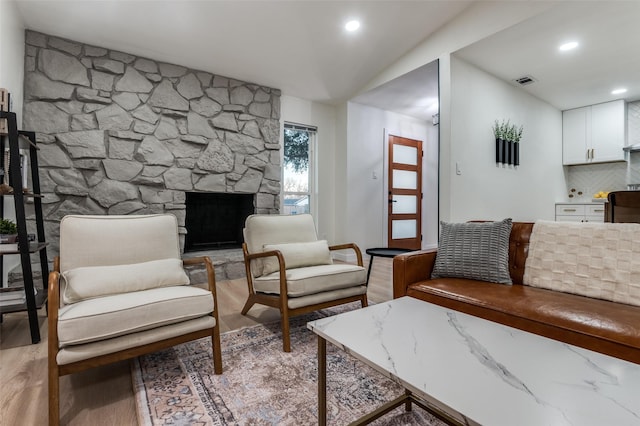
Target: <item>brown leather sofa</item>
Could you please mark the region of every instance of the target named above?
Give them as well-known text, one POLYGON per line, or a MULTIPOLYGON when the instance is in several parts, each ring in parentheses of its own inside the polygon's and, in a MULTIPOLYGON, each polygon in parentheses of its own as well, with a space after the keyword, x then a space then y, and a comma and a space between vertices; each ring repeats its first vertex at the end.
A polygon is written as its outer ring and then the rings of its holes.
POLYGON ((640 364, 640 306, 628 305, 566 293, 527 286, 522 284, 530 237, 534 224, 514 222, 509 243, 509 265, 513 286, 459 278, 430 278, 434 264, 437 250, 416 251, 396 256, 393 262, 394 298, 409 296, 550 338, 640 364))

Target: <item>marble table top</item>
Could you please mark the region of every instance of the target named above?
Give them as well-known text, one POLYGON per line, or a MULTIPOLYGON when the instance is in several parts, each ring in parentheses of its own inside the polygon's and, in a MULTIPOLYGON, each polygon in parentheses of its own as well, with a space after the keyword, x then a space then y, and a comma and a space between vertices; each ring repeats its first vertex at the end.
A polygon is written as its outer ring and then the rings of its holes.
POLYGON ((409 297, 394 300, 308 323, 308 328, 328 341, 356 357, 429 402, 470 424, 521 426, 560 425, 640 425, 640 365, 625 361, 461 313, 409 297))

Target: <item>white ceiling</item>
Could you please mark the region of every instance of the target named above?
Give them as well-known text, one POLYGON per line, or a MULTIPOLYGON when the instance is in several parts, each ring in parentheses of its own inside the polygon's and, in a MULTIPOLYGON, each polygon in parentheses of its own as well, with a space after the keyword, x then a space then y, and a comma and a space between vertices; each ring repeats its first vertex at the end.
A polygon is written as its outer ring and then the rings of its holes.
MULTIPOLYGON (((281 89, 284 94, 321 102, 336 103, 349 99, 378 74, 466 8, 472 1, 434 1, 222 0, 16 0, 27 28, 57 36, 281 89), (345 33, 343 24, 353 17, 363 21, 358 33, 345 33)), ((562 110, 624 97, 628 101, 640 99, 640 1, 561 1, 552 9, 458 51, 457 56, 506 81, 525 75, 531 75, 539 81, 521 88, 562 110), (557 45, 568 40, 579 40, 580 48, 564 54, 557 52, 557 45), (618 86, 630 89, 625 95, 612 96, 609 91, 618 86)), ((435 112, 433 98, 437 98, 437 67, 434 62, 360 96, 354 101, 429 120, 435 112)))
POLYGON ((316 101, 335 103, 348 99, 369 81, 469 5, 470 1, 334 1, 156 0, 17 0, 25 25, 29 29, 85 43, 108 48, 280 89, 285 94, 316 101), (357 33, 347 33, 344 29, 345 21, 358 18, 363 25, 357 33))
POLYGON ((439 112, 439 97, 438 60, 423 66, 371 90, 359 95, 352 99, 353 102, 377 107, 381 109, 399 113, 426 121, 432 121, 432 116, 439 112))
POLYGON ((471 45, 457 52, 457 56, 496 76, 507 81, 529 74, 539 81, 522 88, 528 92, 562 110, 623 98, 629 101, 640 99, 640 1, 574 1, 562 2, 553 9, 471 45), (572 40, 579 41, 578 49, 560 53, 557 48, 560 44, 572 40), (622 95, 614 95, 610 93, 615 87, 626 87, 629 91, 622 95))

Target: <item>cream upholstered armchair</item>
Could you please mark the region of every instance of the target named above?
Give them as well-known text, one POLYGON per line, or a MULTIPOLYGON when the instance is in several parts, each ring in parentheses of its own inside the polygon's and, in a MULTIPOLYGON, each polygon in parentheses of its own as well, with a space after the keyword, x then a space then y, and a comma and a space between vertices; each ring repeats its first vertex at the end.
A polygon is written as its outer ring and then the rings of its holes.
POLYGON ((59 421, 59 377, 87 369, 152 352, 191 340, 206 337, 212 338, 214 373, 221 374, 222 368, 214 269, 208 256, 181 261, 177 221, 175 216, 168 214, 134 216, 65 216, 60 223, 60 256, 54 259, 54 271, 49 274, 48 304, 49 424, 56 425, 59 421), (191 285, 182 265, 205 263, 209 286, 205 289, 191 285))
POLYGON ((360 301, 363 308, 367 305, 366 271, 363 267, 361 251, 354 243, 330 246, 325 241, 317 239, 315 226, 311 215, 250 215, 245 222, 243 248, 249 292, 248 298, 242 310, 244 316, 255 303, 278 308, 281 314, 281 325, 283 337, 283 350, 290 353, 289 317, 354 301, 360 301), (332 263, 331 250, 353 249, 357 257, 357 265, 332 263))

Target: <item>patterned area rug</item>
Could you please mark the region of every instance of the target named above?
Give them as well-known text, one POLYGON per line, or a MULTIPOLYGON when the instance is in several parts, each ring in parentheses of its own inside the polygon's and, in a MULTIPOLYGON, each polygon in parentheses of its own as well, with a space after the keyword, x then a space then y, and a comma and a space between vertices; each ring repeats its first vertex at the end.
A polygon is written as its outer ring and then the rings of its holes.
MULTIPOLYGON (((133 365, 133 379, 140 425, 317 425, 317 336, 306 328, 306 322, 346 310, 358 308, 360 304, 351 304, 344 307, 333 308, 291 319, 291 353, 283 353, 279 322, 251 327, 222 334, 221 341, 224 371, 222 375, 214 375, 210 339, 202 339, 139 358, 133 365)), ((345 425, 403 393, 401 387, 329 343, 327 347, 327 401, 328 425, 345 425)), ((400 407, 371 424, 378 425, 444 425, 439 420, 417 407, 407 413, 400 407)))

